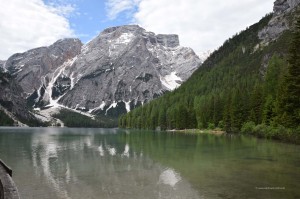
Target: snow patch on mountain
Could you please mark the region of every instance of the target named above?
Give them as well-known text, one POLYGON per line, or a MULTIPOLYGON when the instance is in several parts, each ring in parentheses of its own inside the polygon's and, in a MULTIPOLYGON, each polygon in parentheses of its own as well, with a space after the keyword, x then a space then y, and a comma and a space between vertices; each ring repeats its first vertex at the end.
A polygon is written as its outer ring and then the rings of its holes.
POLYGON ((198 54, 198 56, 202 63, 212 54, 212 51, 210 50, 202 52, 200 52, 198 54))
POLYGON ((133 35, 135 34, 129 33, 125 33, 121 34, 121 36, 115 40, 115 43, 120 44, 126 44, 130 43, 135 36, 133 35))
POLYGON ((173 72, 170 74, 160 78, 161 83, 169 90, 171 91, 179 87, 181 82, 184 81, 181 78, 176 75, 176 72, 173 72))

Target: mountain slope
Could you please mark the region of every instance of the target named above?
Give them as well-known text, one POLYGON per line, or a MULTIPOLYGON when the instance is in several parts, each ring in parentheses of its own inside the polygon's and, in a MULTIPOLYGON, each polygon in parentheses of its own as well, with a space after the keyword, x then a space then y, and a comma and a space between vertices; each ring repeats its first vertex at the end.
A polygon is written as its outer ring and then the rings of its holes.
POLYGON ((276 103, 277 99, 280 94, 280 86, 287 70, 287 64, 288 51, 292 37, 291 31, 294 27, 296 19, 299 14, 299 1, 278 0, 274 4, 274 13, 265 17, 258 23, 257 23, 228 40, 204 62, 202 66, 177 90, 133 111, 119 119, 119 126, 130 128, 143 128, 154 129, 158 127, 163 129, 206 128, 213 128, 217 126, 231 132, 238 132, 246 122, 251 122, 255 124, 279 124, 276 114, 276 110, 278 107, 276 103))
POLYGON ((28 125, 33 126, 37 126, 44 125, 40 121, 36 119, 34 115, 28 109, 26 104, 26 100, 22 89, 9 74, 0 72, 0 110, 1 116, 0 125, 6 125, 13 126, 11 125, 24 126, 28 125))
POLYGON ((137 26, 124 26, 105 29, 99 36, 84 47, 83 53, 79 55, 73 65, 66 69, 68 75, 73 74, 74 81, 77 82, 73 89, 59 101, 69 107, 82 107, 91 111, 102 110, 109 114, 111 108, 118 106, 125 112, 130 110, 137 105, 151 100, 162 94, 168 90, 172 90, 178 86, 182 81, 186 80, 197 67, 200 61, 193 51, 189 48, 179 47, 178 35, 154 35, 137 26), (91 88, 98 92, 90 92, 91 88))
POLYGON ((98 36, 87 44, 82 46, 81 42, 76 39, 71 39, 61 40, 50 46, 36 49, 20 54, 13 55, 4 64, 4 68, 8 70, 17 80, 27 94, 29 104, 36 108, 55 107, 63 107, 70 109, 86 112, 88 114, 99 114, 116 117, 121 113, 125 113, 140 105, 153 99, 177 87, 191 75, 198 67, 200 63, 199 59, 192 49, 179 46, 179 40, 177 35, 156 35, 136 25, 129 25, 109 28, 105 30, 98 36))
POLYGON ((22 53, 18 53, 13 55, 4 63, 4 67, 16 80, 20 85, 28 97, 35 91, 39 89, 44 85, 48 85, 51 78, 51 75, 57 72, 58 68, 62 65, 67 61, 73 58, 79 54, 82 44, 78 39, 67 39, 63 40, 59 40, 52 45, 48 47, 42 47, 30 50, 26 52, 22 53))

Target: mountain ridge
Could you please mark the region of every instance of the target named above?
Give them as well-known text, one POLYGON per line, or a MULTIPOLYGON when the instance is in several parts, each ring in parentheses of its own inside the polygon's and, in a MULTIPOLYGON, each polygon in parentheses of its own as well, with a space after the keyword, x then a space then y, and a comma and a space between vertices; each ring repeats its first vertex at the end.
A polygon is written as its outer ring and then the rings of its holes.
POLYGON ((173 90, 181 85, 199 66, 201 61, 191 48, 180 46, 178 35, 172 34, 168 35, 149 32, 137 25, 125 25, 105 29, 96 37, 86 44, 82 44, 80 40, 71 38, 59 40, 50 46, 37 48, 21 53, 14 54, 7 60, 0 63, 5 71, 9 72, 23 89, 26 94, 28 105, 32 106, 38 114, 43 114, 43 108, 64 108, 91 116, 99 114, 111 117, 115 117, 160 96, 166 92, 173 90))

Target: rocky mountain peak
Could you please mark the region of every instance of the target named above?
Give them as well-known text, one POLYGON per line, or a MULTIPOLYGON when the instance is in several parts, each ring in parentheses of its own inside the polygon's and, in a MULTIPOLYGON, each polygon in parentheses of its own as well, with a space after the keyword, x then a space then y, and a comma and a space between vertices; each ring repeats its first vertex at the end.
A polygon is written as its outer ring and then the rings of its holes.
POLYGON ((146 30, 141 27, 137 25, 122 25, 124 26, 120 26, 110 27, 105 29, 99 34, 101 35, 115 33, 125 33, 132 32, 132 33, 140 31, 144 31, 146 30))
POLYGON ((182 84, 199 66, 200 60, 191 48, 183 47, 179 45, 179 39, 178 35, 156 34, 145 30, 137 25, 127 25, 108 28, 103 31, 95 38, 83 46, 78 39, 71 39, 59 40, 50 46, 32 50, 22 54, 13 55, 7 62, 7 66, 16 77, 25 91, 29 95, 28 99, 34 107, 45 107, 58 106, 70 109, 83 111, 95 114, 100 113, 104 115, 116 116, 121 113, 125 113, 136 107, 157 97, 168 91, 173 90, 182 84))
POLYGON ((275 40, 286 30, 290 28, 293 24, 293 20, 289 19, 289 17, 293 12, 299 8, 300 0, 276 0, 274 3, 273 11, 273 15, 267 26, 258 33, 258 37, 262 40, 261 44, 264 45, 268 45, 268 43, 275 40))
POLYGON ((276 15, 279 15, 283 13, 289 12, 295 8, 300 2, 300 0, 276 0, 274 3, 274 5, 273 10, 276 15))
POLYGON ((152 32, 148 32, 143 28, 137 25, 126 25, 122 26, 112 27, 106 29, 102 32, 100 34, 94 41, 100 42, 97 40, 101 39, 105 39, 104 38, 109 41, 117 40, 114 42, 117 43, 125 43, 125 44, 135 37, 144 38, 150 38, 152 45, 156 43, 166 47, 174 48, 179 46, 179 39, 178 35, 174 34, 160 34, 156 35, 152 32))
POLYGON ((5 64, 5 68, 13 75, 23 88, 24 92, 30 95, 36 90, 49 80, 49 75, 53 73, 58 67, 68 60, 73 58, 81 52, 81 48, 82 44, 79 39, 64 39, 58 41, 51 45, 47 47, 42 47, 33 49, 23 53, 18 53, 13 55, 7 60, 5 64))

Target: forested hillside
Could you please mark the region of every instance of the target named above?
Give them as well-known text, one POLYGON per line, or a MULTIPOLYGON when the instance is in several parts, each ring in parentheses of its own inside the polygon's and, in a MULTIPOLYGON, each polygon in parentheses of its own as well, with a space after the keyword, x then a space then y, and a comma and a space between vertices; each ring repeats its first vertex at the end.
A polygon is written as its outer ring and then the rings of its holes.
POLYGON ((253 25, 225 42, 218 50, 214 52, 192 76, 188 81, 175 91, 167 94, 160 98, 132 111, 128 114, 119 117, 119 126, 125 128, 132 128, 155 129, 159 127, 163 129, 169 129, 214 128, 218 127, 229 132, 239 132, 255 134, 259 136, 292 141, 299 141, 300 107, 300 19, 293 30, 286 30, 277 40, 265 45, 259 45, 258 31, 267 25, 273 15, 267 15, 258 23, 253 25))

